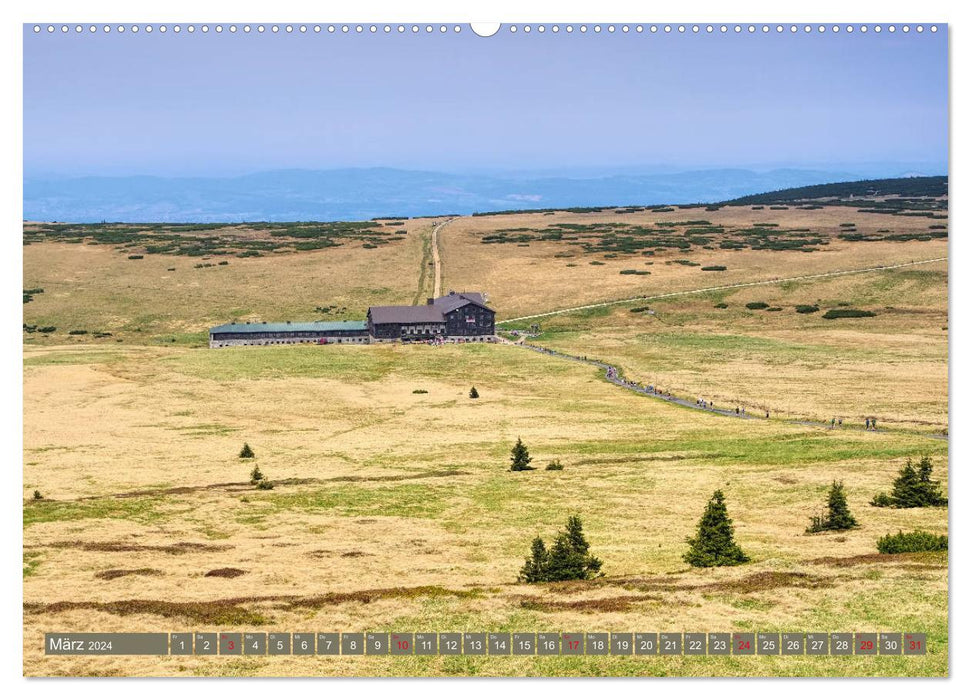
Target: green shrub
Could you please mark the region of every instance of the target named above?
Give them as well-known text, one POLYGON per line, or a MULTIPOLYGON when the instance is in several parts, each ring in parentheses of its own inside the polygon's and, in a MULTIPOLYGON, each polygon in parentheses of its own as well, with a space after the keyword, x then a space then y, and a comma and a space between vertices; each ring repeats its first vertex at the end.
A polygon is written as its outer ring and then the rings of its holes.
POLYGON ((581 519, 575 515, 569 518, 565 530, 557 534, 554 544, 549 550, 539 536, 533 540, 530 554, 520 572, 519 581, 528 583, 591 579, 600 573, 602 562, 597 558, 589 554, 589 545, 583 533, 581 519))
POLYGON ((255 457, 255 454, 251 447, 246 443, 245 443, 239 454, 239 458, 246 459, 250 459, 255 457))
POLYGON ((805 304, 801 305, 796 305, 795 309, 797 313, 804 314, 815 313, 819 311, 819 307, 816 305, 808 305, 805 304))
POLYGON ((874 312, 866 310, 852 309, 829 309, 822 317, 822 318, 831 320, 841 318, 856 318, 873 317, 877 315, 874 312))
POLYGON ((414 394, 427 394, 428 392, 427 390, 421 389, 416 389, 411 392, 414 394))
POLYGON ((748 562, 749 558, 734 541, 734 529, 731 520, 728 516, 723 494, 720 490, 716 490, 706 506, 704 513, 699 523, 696 536, 688 539, 689 549, 683 556, 684 561, 692 566, 699 567, 730 566, 748 562))
POLYGON ((263 474, 257 465, 253 469, 250 474, 250 484, 256 485, 265 479, 263 474))
POLYGON ((144 255, 136 254, 135 255, 131 255, 127 256, 129 260, 140 260, 144 258, 144 255))
POLYGON ((72 330, 67 334, 76 336, 79 335, 84 335, 88 334, 88 330, 79 329, 77 330, 72 330))
POLYGON ((564 469, 562 464, 557 458, 548 464, 546 468, 547 471, 560 471, 564 469))
POLYGON ((511 471, 519 471, 534 470, 535 468, 528 465, 532 460, 526 447, 522 442, 521 438, 517 438, 517 442, 512 449, 511 454, 511 471))
POLYGON ((629 269, 625 269, 620 271, 620 275, 650 275, 651 273, 645 270, 629 269))
POLYGON ((895 535, 888 534, 877 541, 878 552, 885 554, 894 554, 912 552, 948 551, 948 537, 944 535, 935 535, 919 530, 905 533, 900 531, 895 535))
POLYGON ((811 525, 807 530, 808 534, 825 531, 845 531, 859 526, 850 511, 847 502, 844 488, 842 482, 834 481, 830 488, 827 501, 827 512, 825 516, 812 516, 811 525))
POLYGON ((472 386, 469 393, 469 398, 471 399, 475 399, 479 398, 479 394, 477 390, 474 386, 472 386))
POLYGON ((891 507, 894 505, 893 502, 888 494, 884 492, 878 494, 871 500, 870 505, 877 507, 891 507))
POLYGON ((719 309, 724 309, 728 308, 728 304, 723 302, 714 305, 714 308, 719 309))
POLYGON ((727 267, 722 265, 711 265, 709 266, 703 266, 701 271, 723 271, 727 270, 727 267))
POLYGON ((256 484, 256 488, 260 490, 271 490, 275 487, 273 483, 265 479, 263 479, 256 484))
POLYGON ((753 310, 758 310, 765 309, 769 308, 769 304, 764 302, 750 302, 746 304, 746 308, 753 310))
POLYGON ((43 496, 39 490, 34 490, 32 498, 34 500, 43 500, 43 496))

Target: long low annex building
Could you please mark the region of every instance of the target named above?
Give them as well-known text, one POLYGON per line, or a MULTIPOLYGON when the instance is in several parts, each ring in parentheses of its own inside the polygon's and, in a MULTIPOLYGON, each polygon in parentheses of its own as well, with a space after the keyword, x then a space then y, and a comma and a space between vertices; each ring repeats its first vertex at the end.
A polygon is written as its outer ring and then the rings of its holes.
POLYGON ((250 345, 272 345, 310 343, 314 344, 343 343, 363 344, 369 342, 367 324, 363 321, 331 321, 333 322, 278 323, 254 322, 226 324, 209 329, 210 347, 215 348, 250 345))
POLYGON ((366 321, 324 321, 300 323, 288 322, 277 323, 257 322, 231 323, 211 328, 209 332, 210 348, 216 348, 251 345, 333 344, 364 344, 378 342, 409 342, 438 340, 477 341, 491 341, 495 339, 495 312, 487 306, 483 294, 475 292, 452 292, 420 306, 379 306, 369 307, 366 321))

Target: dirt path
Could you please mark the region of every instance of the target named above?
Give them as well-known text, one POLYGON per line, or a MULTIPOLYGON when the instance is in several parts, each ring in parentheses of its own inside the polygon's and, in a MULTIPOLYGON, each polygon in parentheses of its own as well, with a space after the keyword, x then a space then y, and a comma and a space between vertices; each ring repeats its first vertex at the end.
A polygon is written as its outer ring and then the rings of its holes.
POLYGON ((432 231, 431 242, 432 257, 434 265, 434 274, 433 297, 436 298, 442 296, 441 287, 442 289, 442 271, 441 258, 438 243, 438 235, 440 230, 446 225, 454 219, 447 219, 447 220, 435 226, 432 231))
MULTIPOLYGON (((760 412, 755 414, 749 413, 743 407, 715 408, 676 396, 668 392, 660 392, 656 387, 640 384, 635 381, 625 379, 618 368, 603 361, 572 355, 522 341, 517 342, 503 341, 509 344, 521 347, 557 358, 586 364, 603 369, 605 379, 616 386, 644 395, 684 407, 718 415, 746 420, 769 420, 768 416, 760 412)), ((798 425, 844 430, 865 430, 865 428, 845 426, 841 425, 837 428, 829 423, 800 419, 788 419, 783 422, 798 425)), ((923 437, 948 441, 948 436, 941 434, 924 434, 923 437)), ((882 429, 869 432, 887 432, 882 429)))
MULTIPOLYGON (((795 281, 800 281, 895 269, 946 261, 945 257, 903 263, 822 273, 733 284, 700 288, 696 289, 672 292, 651 296, 646 295, 608 301, 573 307, 497 321, 497 325, 522 321, 591 309, 640 301, 649 301, 686 295, 740 288, 769 285, 795 281)), ((438 267, 436 262, 436 280, 438 267)))

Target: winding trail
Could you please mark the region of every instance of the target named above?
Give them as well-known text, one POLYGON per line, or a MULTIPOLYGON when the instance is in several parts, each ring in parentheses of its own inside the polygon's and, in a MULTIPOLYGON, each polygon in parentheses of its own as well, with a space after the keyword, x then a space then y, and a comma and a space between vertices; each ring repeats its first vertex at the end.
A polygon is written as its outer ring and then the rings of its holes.
MULTIPOLYGON (((595 303, 513 318, 496 321, 496 325, 511 323, 597 308, 634 302, 650 301, 680 296, 749 287, 770 285, 788 282, 818 279, 871 272, 896 269, 946 261, 947 257, 941 257, 896 264, 836 271, 791 277, 779 278, 685 290, 650 296, 646 295, 595 303)), ((436 281, 438 269, 436 262, 436 281)), ((433 231, 433 246, 435 240, 433 231)))
MULTIPOLYGON (((524 342, 504 341, 508 344, 517 346, 557 358, 589 365, 602 369, 606 380, 614 385, 637 393, 691 409, 713 414, 745 420, 770 420, 767 416, 740 411, 736 413, 735 409, 704 407, 687 399, 676 396, 666 392, 658 392, 656 387, 646 386, 624 378, 618 367, 602 361, 569 354, 524 342)), ((789 424, 838 430, 857 430, 884 433, 885 429, 867 431, 865 428, 856 428, 848 426, 833 427, 828 423, 803 419, 787 419, 782 421, 789 424)), ((943 434, 931 434, 917 433, 922 437, 941 440, 948 440, 948 436, 943 434)))

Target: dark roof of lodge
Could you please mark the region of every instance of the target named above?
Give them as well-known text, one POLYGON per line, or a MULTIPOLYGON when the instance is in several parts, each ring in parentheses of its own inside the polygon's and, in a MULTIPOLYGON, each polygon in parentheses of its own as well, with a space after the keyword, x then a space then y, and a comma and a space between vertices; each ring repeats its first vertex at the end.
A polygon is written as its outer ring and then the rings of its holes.
POLYGON ((318 332, 323 333, 337 331, 367 331, 367 325, 365 321, 331 321, 327 322, 319 321, 317 322, 291 323, 267 323, 259 322, 226 324, 210 328, 210 334, 221 333, 243 333, 318 332))
POLYGON ((483 296, 479 293, 475 292, 450 292, 448 295, 434 299, 433 304, 442 309, 443 313, 447 313, 466 304, 471 303, 479 305, 488 308, 485 303, 483 296))
POLYGON ((369 312, 372 322, 376 324, 395 323, 413 323, 444 322, 443 312, 441 308, 431 305, 423 306, 378 306, 370 307, 369 312))
POLYGON ((487 308, 482 295, 476 292, 450 292, 448 295, 433 299, 431 303, 421 306, 380 306, 370 307, 369 312, 372 322, 376 324, 397 323, 418 323, 445 322, 444 315, 470 303, 487 308))

